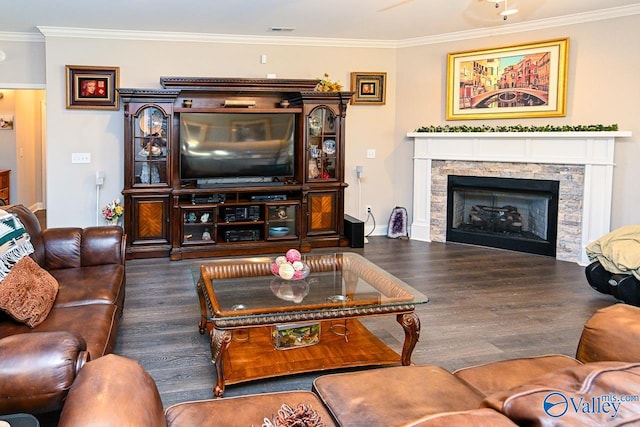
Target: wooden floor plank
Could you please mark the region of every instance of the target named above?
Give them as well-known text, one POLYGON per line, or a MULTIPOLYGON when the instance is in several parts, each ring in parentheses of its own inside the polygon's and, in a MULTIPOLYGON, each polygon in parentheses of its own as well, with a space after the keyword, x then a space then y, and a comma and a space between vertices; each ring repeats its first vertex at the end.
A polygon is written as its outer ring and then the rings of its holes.
MULTIPOLYGON (((596 309, 616 303, 612 297, 598 293, 588 286, 582 266, 547 257, 453 243, 432 243, 370 236, 364 249, 344 249, 356 251, 428 296, 430 303, 415 307, 422 326, 420 338, 412 357, 413 364, 434 364, 452 370, 469 365, 510 358, 552 353, 574 356, 583 323, 596 309)), ((127 261, 127 285, 125 307, 115 352, 137 360, 148 370, 157 383, 165 406, 183 401, 211 398, 216 368, 211 364, 208 337, 198 333, 199 308, 190 270, 193 260, 173 261, 165 259, 127 261)), ((225 390, 225 396, 295 389, 309 390, 317 372, 231 385, 225 390)), ((401 353, 404 332, 392 315, 361 320, 379 339, 397 353, 401 353)), ((311 253, 328 253, 334 249, 324 248, 311 253)))

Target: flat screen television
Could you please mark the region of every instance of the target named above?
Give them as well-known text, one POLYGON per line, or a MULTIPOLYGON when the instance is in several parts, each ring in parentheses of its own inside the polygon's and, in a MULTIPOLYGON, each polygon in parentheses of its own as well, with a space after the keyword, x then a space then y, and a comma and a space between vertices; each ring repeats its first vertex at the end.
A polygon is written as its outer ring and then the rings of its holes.
POLYGON ((182 181, 195 181, 200 186, 253 183, 283 182, 294 177, 295 158, 294 154, 296 113, 180 113, 180 176, 182 181))

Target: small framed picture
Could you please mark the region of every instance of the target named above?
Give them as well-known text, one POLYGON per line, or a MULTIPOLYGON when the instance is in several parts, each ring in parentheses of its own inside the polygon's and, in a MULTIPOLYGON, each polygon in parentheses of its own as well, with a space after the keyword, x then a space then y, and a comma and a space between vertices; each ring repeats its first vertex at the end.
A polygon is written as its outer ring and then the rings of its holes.
POLYGON ((94 109, 119 110, 119 97, 116 89, 119 84, 119 67, 83 66, 75 66, 67 65, 66 70, 67 92, 67 109, 94 109))
POLYGON ((386 81, 386 72, 371 72, 367 73, 363 72, 351 72, 351 91, 355 93, 351 99, 351 104, 360 104, 383 105, 385 104, 386 81))
POLYGON ((4 115, 0 114, 0 130, 9 130, 13 129, 13 116, 11 115, 4 115))

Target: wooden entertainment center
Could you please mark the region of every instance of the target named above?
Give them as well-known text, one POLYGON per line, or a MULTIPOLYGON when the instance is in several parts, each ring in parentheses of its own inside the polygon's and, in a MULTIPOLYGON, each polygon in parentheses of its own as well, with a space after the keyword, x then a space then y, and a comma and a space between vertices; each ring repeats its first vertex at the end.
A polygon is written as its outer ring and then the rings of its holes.
POLYGON ((344 231, 344 150, 345 118, 351 92, 315 92, 316 80, 163 77, 159 80, 164 89, 117 89, 124 104, 124 227, 128 236, 126 258, 170 257, 176 259, 282 252, 293 246, 307 252, 313 247, 347 246, 344 231))

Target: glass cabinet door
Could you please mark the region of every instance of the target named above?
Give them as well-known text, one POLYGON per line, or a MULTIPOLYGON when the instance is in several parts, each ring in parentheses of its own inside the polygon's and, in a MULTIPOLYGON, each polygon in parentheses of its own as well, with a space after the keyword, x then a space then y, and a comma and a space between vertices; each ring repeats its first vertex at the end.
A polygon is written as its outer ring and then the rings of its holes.
POLYGON ((215 243, 215 208, 196 208, 182 209, 182 220, 183 224, 182 245, 195 244, 210 244, 215 243))
POLYGON ((308 181, 333 180, 337 179, 337 160, 338 152, 337 135, 338 119, 331 109, 324 107, 318 107, 312 111, 308 117, 307 130, 307 155, 308 163, 306 166, 306 177, 308 181))
POLYGON ((153 106, 148 106, 139 110, 139 114, 134 117, 133 124, 134 143, 132 144, 134 163, 133 171, 134 175, 133 180, 134 186, 151 186, 166 185, 168 181, 167 149, 168 143, 167 115, 159 107, 153 106))
POLYGON ((297 238, 297 223, 299 204, 273 204, 267 206, 267 216, 268 240, 284 238, 297 238))

